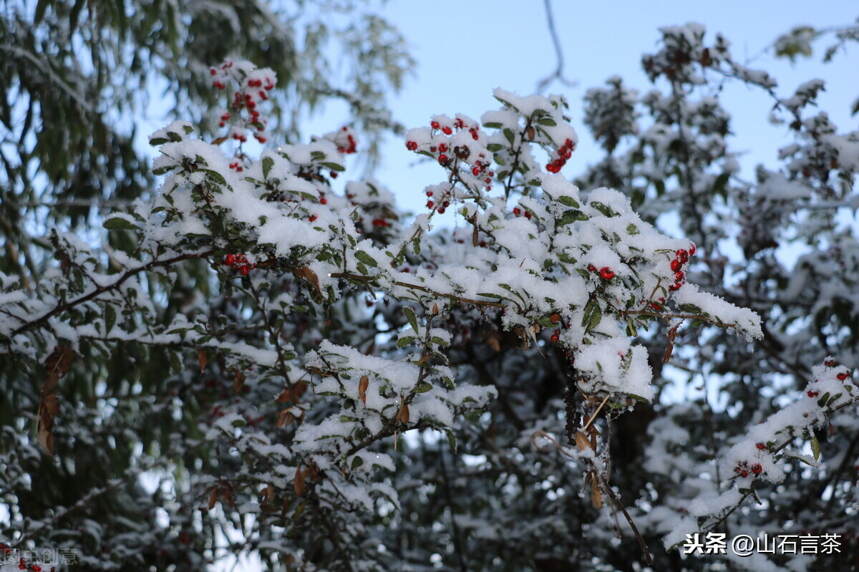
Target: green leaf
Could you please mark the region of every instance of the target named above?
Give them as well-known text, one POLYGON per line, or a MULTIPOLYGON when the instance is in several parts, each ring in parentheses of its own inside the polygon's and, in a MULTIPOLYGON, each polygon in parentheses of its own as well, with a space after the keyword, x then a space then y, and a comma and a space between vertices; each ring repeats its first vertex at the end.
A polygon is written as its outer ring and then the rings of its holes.
POLYGON ((325 167, 333 171, 340 172, 346 171, 344 166, 337 163, 329 162, 322 162, 321 164, 325 167))
POLYGON ((104 311, 105 317, 105 334, 109 333, 115 325, 116 319, 116 312, 113 306, 109 304, 107 304, 104 311))
POLYGON ((815 462, 818 461, 820 457, 820 444, 816 436, 812 434, 811 441, 811 446, 815 462))
POLYGON ((430 391, 433 387, 431 383, 424 381, 422 381, 416 385, 415 392, 418 393, 424 393, 430 391))
POLYGON ((396 344, 398 348, 402 348, 407 346, 413 343, 415 339, 415 336, 405 336, 398 339, 396 344))
POLYGON ((355 257, 360 261, 369 266, 374 267, 378 266, 378 263, 368 254, 364 251, 358 249, 355 253, 355 257))
POLYGON ((640 233, 640 232, 637 226, 631 223, 626 227, 626 232, 631 235, 636 235, 640 233))
POLYGON ((583 212, 579 210, 568 210, 557 220, 556 225, 558 227, 567 225, 577 221, 584 221, 589 220, 588 215, 583 212))
POLYGON ((565 195, 560 195, 557 200, 561 203, 566 206, 577 208, 580 207, 580 203, 573 198, 565 195))
POLYGON ((632 337, 637 336, 637 328, 634 322, 631 318, 627 318, 627 322, 626 333, 627 335, 632 337))
POLYGON ((555 120, 550 117, 543 117, 537 120, 538 124, 546 126, 556 126, 557 124, 555 120))
POLYGON ((404 312, 408 321, 415 333, 417 333, 420 331, 418 325, 417 317, 412 309, 404 306, 404 312))
POLYGON ((206 172, 210 179, 217 184, 225 186, 228 184, 222 174, 217 171, 210 169, 201 169, 206 172))
POLYGON ((590 206, 594 208, 607 217, 611 217, 618 216, 618 213, 609 206, 597 201, 590 201, 590 206))
POLYGON ((513 131, 508 128, 504 128, 503 131, 502 131, 505 137, 511 145, 513 144, 515 140, 515 136, 513 132, 513 131))
POLYGON ((103 228, 110 230, 135 230, 137 227, 132 223, 126 219, 121 217, 116 217, 112 218, 107 218, 103 223, 103 228))
POLYGON ((274 160, 270 157, 264 157, 262 160, 262 169, 264 177, 267 178, 269 173, 274 165, 274 160))

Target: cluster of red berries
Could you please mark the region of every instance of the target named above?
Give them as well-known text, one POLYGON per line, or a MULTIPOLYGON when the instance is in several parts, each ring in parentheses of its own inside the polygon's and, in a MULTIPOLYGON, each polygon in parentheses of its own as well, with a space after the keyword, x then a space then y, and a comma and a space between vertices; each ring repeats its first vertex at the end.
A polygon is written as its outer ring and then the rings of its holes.
POLYGON ((553 173, 558 173, 563 167, 569 159, 575 148, 575 144, 571 139, 567 138, 564 143, 556 152, 554 160, 553 160, 546 165, 547 170, 553 173))
POLYGON ((429 198, 425 206, 429 209, 435 209, 440 214, 444 214, 446 210, 450 205, 450 201, 449 200, 450 196, 449 192, 445 192, 437 199, 439 203, 436 203, 435 191, 431 190, 427 190, 425 195, 429 198))
MULTIPOLYGON (((447 136, 452 136, 454 132, 467 130, 473 140, 477 142, 480 138, 479 125, 458 115, 452 122, 447 116, 436 116, 429 122, 432 132, 439 132, 447 136)), ((452 145, 447 141, 431 145, 426 150, 435 156, 440 165, 447 166, 452 162, 453 157, 467 163, 472 155, 472 151, 466 144, 452 145)), ((470 162, 472 175, 480 179, 486 190, 491 190, 492 178, 495 173, 489 169, 490 163, 486 159, 485 153, 479 152, 476 159, 470 162)), ((405 144, 407 150, 415 152, 421 148, 418 142, 410 139, 405 144)))
MULTIPOLYGON (((568 327, 567 323, 563 325, 561 316, 557 313, 552 313, 549 318, 550 322, 554 324, 561 324, 564 328, 568 327)), ((558 343, 560 339, 561 328, 559 328, 554 330, 550 337, 550 341, 553 343, 558 343)))
POLYGON ((665 298, 664 297, 660 297, 655 301, 651 301, 649 305, 654 310, 658 311, 662 309, 665 302, 665 298))
POLYGON ((357 152, 357 139, 355 133, 347 126, 342 126, 340 130, 334 134, 333 140, 337 147, 338 152, 345 154, 352 154, 357 152))
POLYGON ((257 109, 258 102, 269 100, 268 92, 274 88, 275 84, 271 76, 266 75, 262 78, 252 75, 259 72, 251 72, 251 76, 243 78, 247 71, 238 69, 234 61, 227 61, 218 68, 210 68, 210 74, 214 77, 213 86, 221 90, 226 89, 228 80, 232 79, 241 85, 240 89, 234 92, 231 107, 234 113, 225 112, 219 116, 219 127, 225 127, 231 121, 236 124, 232 126, 231 138, 241 143, 248 141, 244 126, 252 127, 255 131, 253 135, 255 139, 261 143, 265 143, 268 138, 264 135, 265 123, 257 109), (249 113, 247 118, 242 117, 241 112, 244 108, 249 113))
POLYGON ((587 265, 587 271, 597 273, 601 279, 608 281, 612 280, 616 275, 616 274, 611 268, 606 266, 598 269, 592 264, 587 265))
POLYGON ((752 464, 750 468, 749 464, 745 461, 740 461, 734 468, 734 473, 741 477, 746 478, 751 473, 755 475, 760 475, 763 471, 763 466, 759 463, 752 464))
POLYGON ((390 227, 391 225, 392 224, 385 219, 383 218, 374 218, 372 221, 372 225, 377 228, 383 228, 390 227))
POLYGON ((675 253, 675 257, 671 260, 670 265, 672 272, 674 272, 674 284, 669 286, 669 290, 674 291, 679 290, 685 282, 685 274, 683 271, 683 267, 688 261, 690 257, 695 255, 697 249, 695 244, 691 242, 689 249, 678 249, 675 253))
MULTIPOLYGON (((840 381, 845 381, 852 377, 852 372, 848 371, 839 372, 835 377, 840 381)), ((833 360, 826 360, 824 363, 825 366, 829 368, 834 368, 840 365, 837 361, 833 360)))
POLYGON ((256 265, 249 263, 245 255, 243 254, 227 254, 224 259, 224 264, 237 271, 244 276, 247 276, 256 265))
POLYGON ((241 172, 244 170, 242 164, 238 161, 236 161, 229 164, 229 168, 237 172, 241 172))
POLYGON ((528 219, 531 219, 533 215, 529 210, 518 207, 514 207, 512 211, 513 215, 517 217, 522 216, 528 219))

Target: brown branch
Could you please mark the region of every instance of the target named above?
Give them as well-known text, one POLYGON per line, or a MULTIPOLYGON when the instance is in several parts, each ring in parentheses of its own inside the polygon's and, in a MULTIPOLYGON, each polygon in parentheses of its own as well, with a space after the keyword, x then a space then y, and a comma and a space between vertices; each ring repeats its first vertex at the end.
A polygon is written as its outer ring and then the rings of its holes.
MULTIPOLYGON (((464 303, 481 306, 497 307, 500 308, 504 307, 503 303, 493 301, 472 299, 458 296, 454 294, 439 292, 424 286, 400 281, 391 282, 395 285, 410 289, 424 292, 464 303)), ((362 282, 374 282, 378 277, 365 276, 344 272, 339 272, 329 275, 334 278, 340 278, 362 282)))
POLYGON ((42 325, 55 316, 93 299, 106 292, 116 289, 131 277, 154 268, 168 266, 186 260, 206 257, 212 254, 214 250, 209 250, 191 254, 183 254, 169 259, 155 260, 141 266, 128 270, 113 282, 107 285, 98 287, 86 294, 82 295, 75 299, 58 305, 54 309, 31 321, 27 322, 11 332, 10 338, 19 334, 42 325))

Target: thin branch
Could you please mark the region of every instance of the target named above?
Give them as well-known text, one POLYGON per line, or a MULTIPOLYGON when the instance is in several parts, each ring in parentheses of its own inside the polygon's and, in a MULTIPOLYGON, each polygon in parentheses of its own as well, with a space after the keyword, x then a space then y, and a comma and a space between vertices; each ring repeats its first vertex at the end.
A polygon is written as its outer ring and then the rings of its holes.
POLYGON ((555 24, 551 0, 544 0, 548 28, 556 56, 556 66, 553 72, 539 81, 536 89, 537 93, 543 93, 548 86, 554 81, 558 81, 565 86, 570 87, 574 87, 577 83, 570 80, 565 77, 563 72, 564 64, 564 57, 563 52, 555 24))
POLYGON ((71 301, 60 304, 50 311, 37 318, 26 323, 11 332, 10 338, 29 330, 42 325, 55 316, 93 299, 104 293, 118 288, 128 279, 140 273, 159 267, 169 266, 175 263, 191 259, 203 258, 212 254, 214 250, 202 251, 204 252, 184 254, 167 259, 155 260, 141 266, 127 270, 115 281, 107 285, 98 287, 86 294, 80 296, 71 301))

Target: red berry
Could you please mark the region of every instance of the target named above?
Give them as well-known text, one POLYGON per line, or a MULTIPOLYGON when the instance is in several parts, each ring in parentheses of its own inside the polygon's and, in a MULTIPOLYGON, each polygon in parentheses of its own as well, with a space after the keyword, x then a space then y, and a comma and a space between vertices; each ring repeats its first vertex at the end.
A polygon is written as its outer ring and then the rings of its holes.
POLYGON ((697 248, 695 244, 691 242, 688 251, 690 256, 694 256, 697 250, 697 248))
POLYGON ((517 207, 515 207, 512 212, 516 217, 521 216, 521 209, 517 207))
POLYGON ((550 338, 551 342, 556 343, 559 341, 560 337, 560 330, 555 330, 555 331, 551 336, 550 338))
POLYGON ((249 274, 251 267, 248 265, 244 265, 239 269, 240 272, 243 276, 247 276, 249 274))
POLYGON ((418 144, 414 141, 407 141, 406 144, 406 148, 411 151, 415 151, 418 147, 418 144))
POLYGON ((658 311, 659 310, 663 309, 662 308, 661 304, 660 304, 656 302, 651 302, 650 305, 651 308, 658 311))
POLYGON ((528 219, 530 219, 532 217, 532 213, 531 212, 526 210, 524 213, 524 216, 528 219))
POLYGON ((682 263, 676 258, 671 261, 670 265, 671 269, 673 272, 677 272, 681 270, 682 268, 682 263))
POLYGON ((443 154, 439 155, 438 161, 441 165, 445 165, 448 163, 449 159, 446 154, 443 154))
POLYGON ((763 450, 767 448, 767 447, 764 443, 760 442, 756 443, 756 449, 763 450))
POLYGON ((845 372, 844 372, 837 374, 837 376, 836 376, 838 380, 842 381, 846 380, 849 376, 849 374, 845 372))
POLYGON ((839 364, 834 360, 826 360, 823 364, 827 367, 835 367, 839 364))
POLYGON ((588 264, 587 269, 587 270, 591 272, 595 272, 597 270, 595 266, 591 264, 588 264))
POLYGON ((560 314, 555 313, 549 316, 551 317, 549 318, 552 323, 559 323, 561 320, 560 314))
POLYGON ((315 222, 317 219, 318 218, 317 215, 313 214, 315 215, 310 215, 308 219, 310 223, 311 222, 315 222))
POLYGON ((442 132, 447 135, 451 135, 452 134, 452 130, 450 127, 446 126, 442 128, 442 132))
POLYGON ((745 478, 749 476, 749 475, 748 471, 744 470, 743 469, 740 473, 741 477, 745 478))
POLYGON ((324 205, 328 203, 328 202, 327 198, 323 196, 324 197, 320 197, 319 202, 319 203, 324 205))
POLYGON ((810 389, 807 393, 808 397, 813 398, 817 397, 819 394, 819 392, 811 390, 810 389))
POLYGON ((681 271, 677 271, 674 276, 675 278, 675 282, 682 282, 685 278, 685 274, 681 271))
POLYGON ((681 283, 677 283, 670 285, 669 288, 670 291, 675 291, 680 289, 682 285, 681 283))
POLYGON ((431 123, 430 124, 432 129, 438 129, 440 128, 440 124, 436 121, 431 121, 431 123))
POLYGON ((225 257, 224 263, 227 265, 232 266, 235 262, 235 255, 231 254, 227 254, 225 257))
POLYGON ((688 261, 688 252, 684 249, 678 249, 675 254, 680 261, 680 262, 684 264, 688 261))
POLYGON ((217 74, 217 70, 214 68, 210 68, 210 75, 215 76, 217 74))
POLYGON ((481 172, 481 170, 479 166, 473 166, 472 169, 472 174, 475 176, 479 176, 481 172))
POLYGON ((426 206, 427 208, 432 209, 435 205, 435 204, 432 200, 428 200, 430 201, 427 201, 426 206))
POLYGON ((448 145, 444 143, 440 143, 438 147, 439 152, 444 153, 448 151, 448 145))
POLYGON ((615 273, 608 267, 602 267, 599 271, 600 277, 605 280, 610 280, 615 277, 615 273))
POLYGON ((751 468, 752 472, 756 475, 760 474, 763 470, 762 465, 760 464, 753 464, 751 468))
POLYGON ((445 207, 439 207, 437 210, 438 213, 440 214, 444 214, 445 212, 445 207))

